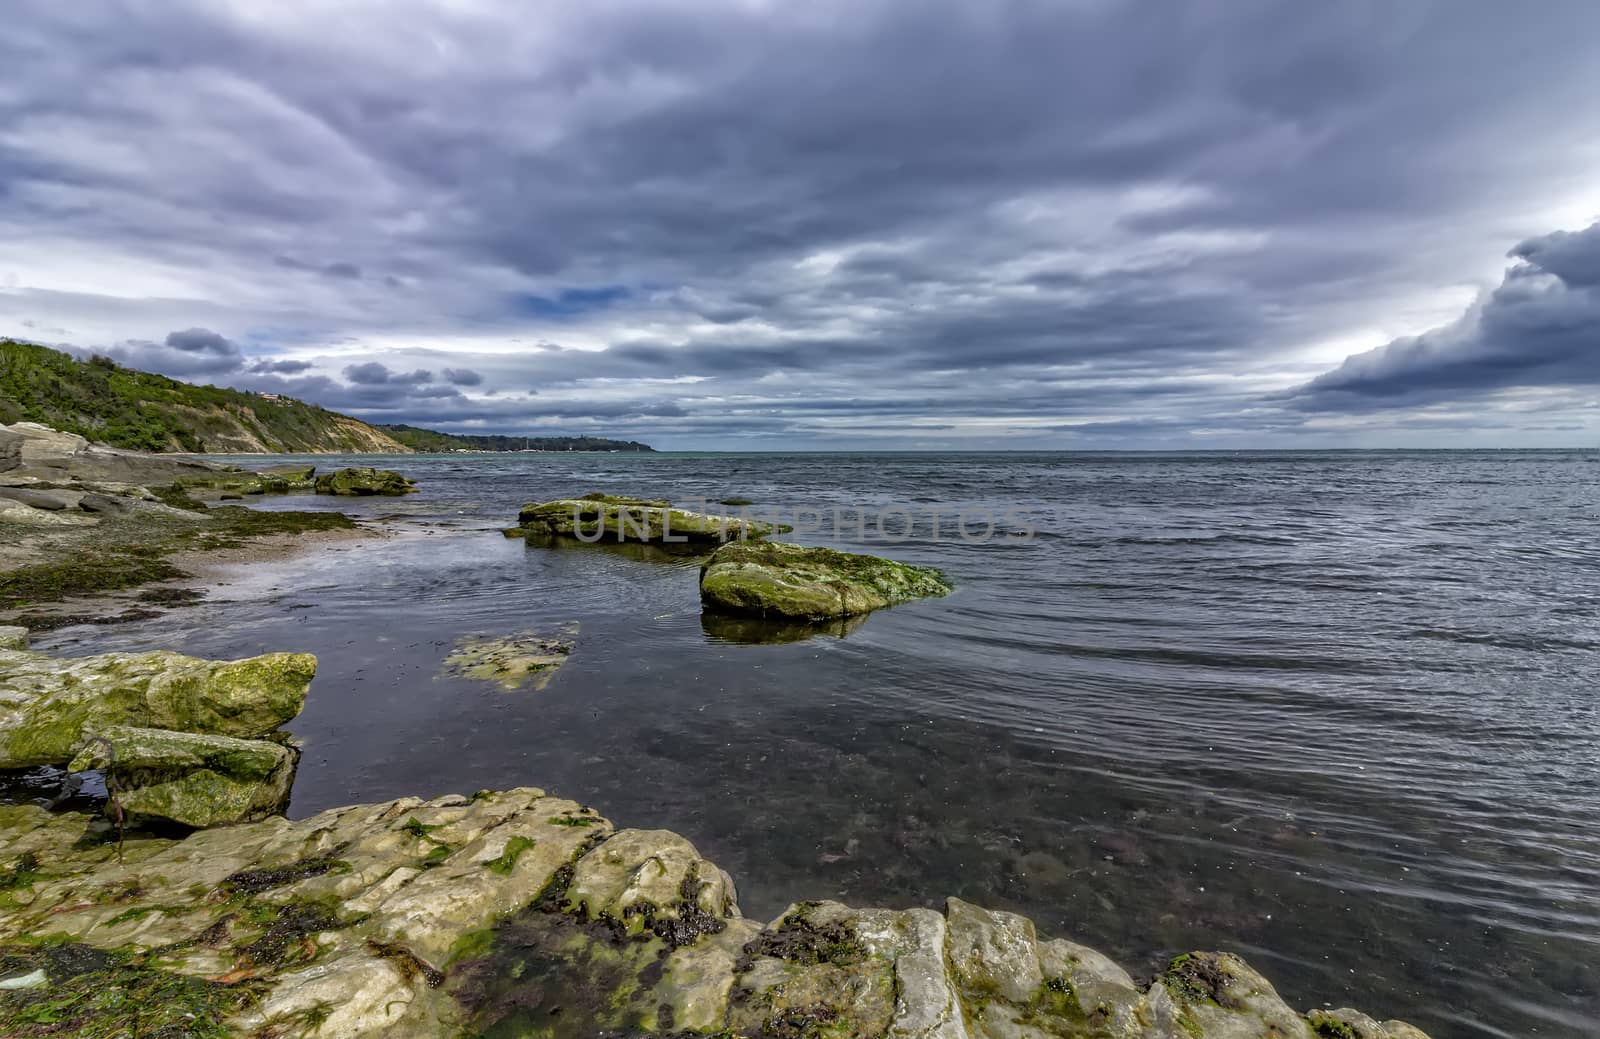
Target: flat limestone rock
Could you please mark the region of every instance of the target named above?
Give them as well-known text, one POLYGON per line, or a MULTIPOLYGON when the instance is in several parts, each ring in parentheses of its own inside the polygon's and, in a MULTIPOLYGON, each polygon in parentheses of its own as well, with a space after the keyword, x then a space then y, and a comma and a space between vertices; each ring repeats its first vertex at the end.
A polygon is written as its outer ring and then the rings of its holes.
POLYGON ((0 650, 0 768, 18 768, 70 762, 84 743, 84 731, 119 725, 256 739, 268 734, 300 713, 316 669, 316 658, 309 654, 275 653, 234 661, 210 661, 165 651, 61 658, 17 650, 0 650))
POLYGON ((518 526, 506 533, 534 538, 572 538, 593 542, 636 542, 666 544, 714 545, 732 541, 764 538, 783 529, 772 524, 740 516, 705 514, 672 507, 665 501, 597 494, 582 498, 564 499, 524 505, 519 514, 518 526))
POLYGON ((8 992, 0 1004, 0 1034, 14 1034, 69 979, 54 964, 70 961, 82 984, 120 991, 138 971, 151 971, 148 1000, 103 999, 78 1027, 89 1034, 190 1034, 359 1039, 497 1034, 589 1039, 602 1034, 965 1039, 1311 1039, 1328 1034, 1373 1039, 1427 1039, 1414 1027, 1341 1009, 1298 1016, 1242 959, 1217 952, 1177 957, 1164 975, 1140 988, 1110 959, 1069 941, 1040 939, 1027 919, 951 899, 945 911, 860 909, 831 902, 798 903, 766 927, 738 916, 731 883, 684 838, 664 831, 614 830, 606 820, 581 805, 529 789, 343 807, 293 822, 278 817, 195 833, 181 840, 130 833, 120 848, 107 821, 25 805, 0 809, 0 952, 21 976, 43 968, 48 984, 8 992))
POLYGON ((400 496, 415 492, 414 482, 397 472, 366 467, 352 467, 316 476, 314 483, 315 491, 320 494, 347 496, 400 496))
POLYGON ((79 508, 84 498, 84 493, 80 491, 52 489, 5 488, 0 490, 0 499, 8 499, 38 509, 50 511, 73 510, 79 508))
POLYGON ((288 803, 298 757, 294 747, 268 740, 250 740, 117 725, 107 725, 85 729, 85 745, 68 766, 70 771, 104 770, 111 776, 117 792, 116 805, 133 820, 160 820, 197 828, 259 819, 281 811, 288 803))
POLYGON ((509 692, 529 687, 536 691, 546 687, 573 650, 579 624, 573 622, 562 626, 557 636, 547 636, 529 632, 506 636, 467 636, 458 640, 452 653, 444 660, 444 674, 494 682, 509 692))
POLYGON ((0 473, 8 472, 22 466, 21 449, 25 438, 20 434, 12 431, 7 427, 0 425, 0 473))
POLYGON ((812 621, 857 615, 916 598, 945 595, 951 587, 939 571, 871 556, 777 542, 729 544, 721 548, 701 567, 700 586, 702 602, 708 609, 731 614, 778 619, 812 621))
POLYGON ((0 523, 17 524, 38 527, 96 527, 100 522, 96 517, 48 508, 38 508, 10 498, 0 498, 0 523))

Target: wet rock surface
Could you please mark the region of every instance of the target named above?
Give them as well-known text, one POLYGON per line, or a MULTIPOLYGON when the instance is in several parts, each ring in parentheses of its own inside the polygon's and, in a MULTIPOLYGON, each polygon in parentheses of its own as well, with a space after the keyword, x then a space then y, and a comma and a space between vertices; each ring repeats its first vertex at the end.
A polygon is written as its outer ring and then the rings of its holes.
POLYGON ((795 621, 814 621, 858 615, 912 599, 946 594, 951 588, 941 573, 931 568, 914 566, 878 557, 777 542, 727 544, 721 548, 703 565, 700 580, 701 599, 708 609, 729 614, 795 621))
POLYGON ((583 497, 528 504, 519 511, 518 526, 507 531, 507 535, 537 538, 574 538, 590 541, 632 542, 710 546, 738 540, 759 539, 788 528, 736 515, 715 515, 672 507, 668 501, 597 494, 583 497))
POLYGON ((676 833, 614 828, 585 806, 528 789, 345 807, 291 823, 279 817, 174 839, 130 833, 119 846, 107 821, 30 806, 0 807, 0 962, 20 977, 43 970, 44 981, 0 996, 0 1034, 111 1034, 124 1002, 78 1000, 45 1030, 29 1015, 92 978, 99 986, 145 992, 149 1019, 182 1012, 195 1034, 364 1037, 457 1035, 809 1037, 1139 1037, 1143 1039, 1419 1039, 1416 1029, 1343 1010, 1296 1014, 1241 959, 1216 952, 1179 957, 1165 974, 1141 986, 1105 957, 1069 942, 1041 940, 1027 919, 952 900, 945 911, 854 909, 837 903, 802 903, 765 927, 739 916, 732 881, 676 833))
POLYGON ((415 492, 414 482, 397 472, 366 467, 351 467, 316 476, 314 482, 315 491, 320 494, 344 496, 400 496, 415 492))
POLYGON ((114 777, 112 809, 126 820, 168 822, 195 828, 260 819, 283 810, 288 803, 299 754, 292 744, 264 739, 244 739, 117 725, 86 728, 84 746, 67 766, 72 773, 99 769, 114 777))
POLYGON ((492 682, 509 692, 525 688, 544 689, 574 649, 578 626, 575 622, 564 625, 555 635, 526 632, 505 636, 469 636, 459 640, 444 662, 443 673, 492 682))
POLYGON ((63 659, 19 650, 0 650, 0 769, 66 763, 76 756, 90 735, 110 725, 255 739, 266 736, 301 712, 316 667, 316 658, 308 654, 276 653, 235 661, 210 661, 165 651, 63 659))

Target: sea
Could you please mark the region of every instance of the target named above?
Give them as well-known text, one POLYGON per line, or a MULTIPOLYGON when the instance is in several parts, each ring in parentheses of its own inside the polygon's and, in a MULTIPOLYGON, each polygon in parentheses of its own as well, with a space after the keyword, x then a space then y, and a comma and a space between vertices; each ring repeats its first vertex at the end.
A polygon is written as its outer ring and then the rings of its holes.
MULTIPOLYGON (((1180 951, 1221 948, 1244 955, 1299 1009, 1347 1006, 1416 1023, 1438 1039, 1600 1036, 1600 454, 1588 451, 1356 451, 1159 453, 480 454, 304 458, 322 468, 368 463, 404 470, 420 491, 402 499, 261 498, 256 507, 350 510, 389 534, 227 571, 203 603, 123 626, 66 628, 37 638, 37 648, 67 654, 162 648, 219 658, 287 649, 317 653, 320 669, 304 713, 288 727, 306 746, 290 810, 295 818, 351 802, 532 784, 591 805, 620 825, 677 830, 736 878, 745 914, 770 920, 794 900, 835 899, 856 905, 939 906, 947 895, 1031 915, 1042 932, 1098 947, 1146 979, 1180 951), (819 630, 730 623, 700 613, 697 557, 581 546, 543 547, 503 536, 522 504, 592 491, 691 501, 747 498, 749 515, 794 523, 792 539, 942 568, 955 591, 819 630), (576 624, 575 650, 547 686, 515 690, 449 673, 443 662, 463 638, 564 632, 576 624)), ((296 458, 228 458, 255 467, 296 458)))

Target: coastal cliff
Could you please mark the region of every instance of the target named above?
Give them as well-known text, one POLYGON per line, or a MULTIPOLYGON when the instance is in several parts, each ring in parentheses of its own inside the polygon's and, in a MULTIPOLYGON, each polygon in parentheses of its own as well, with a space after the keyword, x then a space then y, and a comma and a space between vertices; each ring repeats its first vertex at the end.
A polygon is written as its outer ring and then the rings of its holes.
POLYGON ((82 362, 63 352, 28 343, 0 339, 0 423, 35 422, 112 447, 153 452, 232 453, 411 453, 413 449, 365 422, 302 401, 211 386, 199 386, 124 367, 104 357, 82 362))

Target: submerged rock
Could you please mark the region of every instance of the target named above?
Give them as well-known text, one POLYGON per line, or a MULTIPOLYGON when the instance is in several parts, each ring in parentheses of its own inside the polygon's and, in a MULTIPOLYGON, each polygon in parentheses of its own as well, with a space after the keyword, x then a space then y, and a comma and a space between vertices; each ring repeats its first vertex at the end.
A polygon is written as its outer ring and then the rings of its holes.
POLYGON ((915 598, 944 595, 951 589, 941 572, 877 557, 776 542, 729 544, 717 550, 701 569, 700 588, 703 603, 710 609, 741 615, 798 620, 817 620, 855 615, 915 598))
POLYGON ((119 849, 108 822, 29 806, 0 807, 0 956, 22 974, 44 968, 49 984, 7 993, 0 1005, 0 1034, 26 1036, 54 985, 84 977, 101 991, 151 994, 130 1010, 128 997, 85 1001, 73 1034, 119 1034, 174 1019, 186 1034, 270 1035, 283 1039, 535 1034, 549 1038, 660 1034, 735 1037, 838 1037, 1212 1039, 1427 1038, 1410 1026, 1339 1009, 1300 1017, 1237 956, 1206 952, 1178 958, 1164 975, 1142 987, 1106 957, 1072 942, 1041 940, 1028 919, 951 900, 945 911, 858 909, 831 902, 796 904, 767 927, 739 916, 731 881, 682 837, 665 831, 623 830, 574 802, 520 789, 422 802, 414 798, 334 809, 294 823, 277 817, 173 840, 131 833, 119 849))
POLYGON ((665 501, 596 494, 584 497, 524 505, 519 514, 518 526, 506 532, 510 536, 524 535, 531 538, 568 537, 591 542, 606 541, 712 545, 731 541, 760 539, 787 528, 745 517, 705 514, 672 507, 665 501))
POLYGON ((392 470, 380 470, 369 467, 352 467, 316 476, 314 483, 316 492, 322 494, 349 496, 401 496, 415 491, 415 482, 392 470))
POLYGON ((552 637, 529 632, 504 637, 468 636, 458 641, 454 650, 445 660, 445 673, 492 682, 509 691, 531 685, 534 690, 543 689, 566 661, 574 646, 578 626, 575 622, 563 626, 559 635, 552 637))
POLYGON ((70 771, 104 770, 111 779, 117 795, 106 807, 124 812, 130 819, 167 821, 195 828, 254 820, 282 811, 288 802, 299 754, 293 746, 269 740, 250 740, 119 725, 105 725, 84 730, 85 745, 68 766, 70 771))
POLYGON ((316 668, 316 658, 309 654, 275 653, 230 662, 204 660, 164 651, 64 659, 16 650, 0 650, 0 769, 67 763, 81 749, 86 732, 121 725, 256 739, 268 734, 300 713, 316 668))

